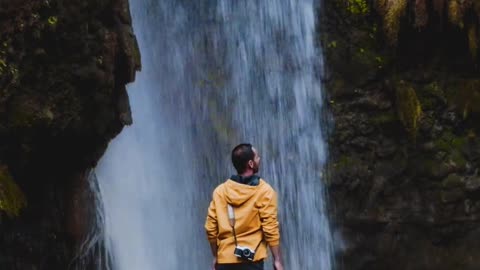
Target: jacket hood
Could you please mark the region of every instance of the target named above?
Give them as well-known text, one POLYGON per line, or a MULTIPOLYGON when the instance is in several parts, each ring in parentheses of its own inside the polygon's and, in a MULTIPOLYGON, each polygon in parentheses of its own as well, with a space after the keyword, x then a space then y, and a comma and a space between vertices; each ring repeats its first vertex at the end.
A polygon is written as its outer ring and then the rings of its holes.
POLYGON ((260 189, 263 184, 262 179, 257 186, 253 186, 242 184, 228 178, 224 185, 225 189, 224 189, 226 201, 233 206, 239 206, 252 198, 260 189))

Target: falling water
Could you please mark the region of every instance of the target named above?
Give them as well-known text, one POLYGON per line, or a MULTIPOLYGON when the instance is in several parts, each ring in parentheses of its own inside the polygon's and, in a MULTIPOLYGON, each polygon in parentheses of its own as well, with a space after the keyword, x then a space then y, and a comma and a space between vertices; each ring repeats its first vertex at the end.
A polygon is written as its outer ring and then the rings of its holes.
POLYGON ((102 206, 104 226, 103 232, 114 270, 158 270, 208 269, 211 255, 203 228, 207 207, 214 187, 234 173, 229 158, 230 150, 239 142, 252 142, 262 155, 261 175, 278 191, 283 250, 286 269, 333 269, 331 236, 325 210, 325 198, 321 174, 326 156, 322 127, 322 89, 319 79, 322 62, 321 55, 315 45, 315 0, 284 0, 270 1, 248 0, 212 0, 198 1, 176 0, 131 0, 134 28, 140 46, 143 69, 128 90, 130 98, 134 123, 113 140, 96 170, 102 206))

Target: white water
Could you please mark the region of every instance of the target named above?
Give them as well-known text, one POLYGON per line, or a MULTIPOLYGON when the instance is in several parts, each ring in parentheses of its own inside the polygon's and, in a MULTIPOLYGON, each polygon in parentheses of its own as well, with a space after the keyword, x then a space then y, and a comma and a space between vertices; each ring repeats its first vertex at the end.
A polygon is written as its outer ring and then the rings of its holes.
POLYGON ((326 153, 322 131, 322 91, 318 76, 322 61, 321 55, 315 46, 315 0, 284 0, 270 1, 248 0, 213 0, 197 1, 175 0, 131 0, 134 28, 140 46, 143 69, 128 89, 134 122, 113 141, 96 169, 104 216, 104 237, 114 270, 169 270, 208 269, 211 257, 203 227, 207 207, 214 187, 234 172, 229 159, 231 149, 238 143, 251 142, 257 147, 263 159, 260 174, 279 192, 283 250, 286 270, 314 269, 329 270, 333 268, 331 236, 325 210, 325 200, 321 173, 325 160, 326 153))

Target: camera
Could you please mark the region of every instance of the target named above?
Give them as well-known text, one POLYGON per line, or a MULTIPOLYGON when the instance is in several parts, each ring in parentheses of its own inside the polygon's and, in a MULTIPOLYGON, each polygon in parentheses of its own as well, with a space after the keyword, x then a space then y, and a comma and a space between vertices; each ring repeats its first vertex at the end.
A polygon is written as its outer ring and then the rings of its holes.
POLYGON ((247 247, 236 246, 235 250, 234 251, 234 255, 242 259, 253 261, 255 254, 255 252, 249 248, 247 247))

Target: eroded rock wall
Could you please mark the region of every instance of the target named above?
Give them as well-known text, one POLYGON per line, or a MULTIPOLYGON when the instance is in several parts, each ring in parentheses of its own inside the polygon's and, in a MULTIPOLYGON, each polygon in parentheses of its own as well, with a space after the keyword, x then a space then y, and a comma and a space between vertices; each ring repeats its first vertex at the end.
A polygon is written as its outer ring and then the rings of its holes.
POLYGON ((34 1, 26 0, 7 1, 0 0, 0 239, 0 269, 73 269, 75 255, 89 228, 93 208, 86 178, 87 170, 94 166, 105 150, 109 141, 121 131, 124 126, 132 122, 125 85, 135 79, 135 73, 140 67, 140 57, 131 25, 131 20, 127 0, 99 0, 73 1, 51 0, 34 1))
POLYGON ((319 33, 325 54, 327 72, 325 79, 330 112, 334 120, 330 138, 330 155, 328 188, 330 193, 332 218, 338 237, 336 244, 339 269, 403 269, 480 269, 480 264, 480 166, 480 123, 479 119, 480 97, 480 72, 478 68, 478 47, 474 43, 478 38, 478 17, 473 4, 465 9, 456 22, 452 20, 452 6, 459 1, 388 1, 338 0, 325 2, 321 15, 319 33))

